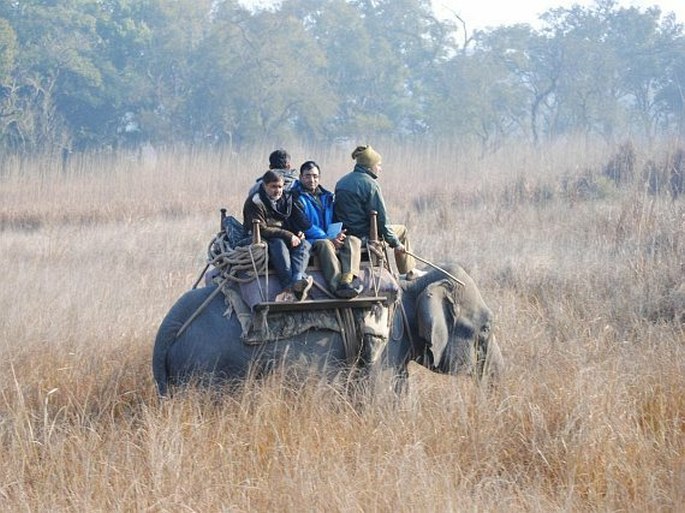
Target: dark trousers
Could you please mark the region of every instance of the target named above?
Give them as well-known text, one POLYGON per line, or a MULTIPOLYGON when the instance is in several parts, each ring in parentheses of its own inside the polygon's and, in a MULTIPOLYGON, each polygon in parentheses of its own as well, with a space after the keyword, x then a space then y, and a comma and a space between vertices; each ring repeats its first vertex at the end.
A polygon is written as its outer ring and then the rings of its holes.
POLYGON ((307 240, 303 240, 296 248, 289 248, 287 244, 283 239, 277 238, 267 239, 269 257, 273 266, 276 271, 280 284, 284 289, 292 286, 295 282, 304 278, 310 255, 311 245, 307 240))

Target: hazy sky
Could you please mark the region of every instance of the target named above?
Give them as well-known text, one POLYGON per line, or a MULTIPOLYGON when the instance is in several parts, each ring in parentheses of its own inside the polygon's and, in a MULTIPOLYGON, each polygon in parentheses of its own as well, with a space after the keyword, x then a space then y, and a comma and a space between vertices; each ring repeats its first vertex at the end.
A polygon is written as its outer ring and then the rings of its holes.
MULTIPOLYGON (((590 0, 527 0, 523 1, 501 0, 432 0, 435 11, 438 15, 448 17, 455 11, 466 23, 469 31, 487 26, 510 25, 515 23, 526 22, 534 25, 539 15, 552 8, 576 5, 589 6, 594 5, 594 1, 590 0)), ((638 7, 642 10, 655 5, 659 6, 664 14, 671 11, 675 13, 677 21, 681 23, 685 23, 685 0, 619 0, 618 5, 624 7, 638 7)))
MULTIPOLYGON (((556 7, 569 7, 575 4, 589 6, 594 4, 594 0, 470 0, 432 0, 435 11, 439 16, 450 17, 454 11, 466 22, 468 31, 489 26, 508 25, 524 22, 531 23, 534 27, 539 14, 556 7)), ((685 0, 619 0, 618 5, 626 7, 636 6, 643 10, 650 6, 658 5, 664 13, 672 11, 680 23, 685 23, 685 0)), ((266 6, 276 4, 279 0, 240 0, 244 5, 251 6, 259 5, 266 6)))

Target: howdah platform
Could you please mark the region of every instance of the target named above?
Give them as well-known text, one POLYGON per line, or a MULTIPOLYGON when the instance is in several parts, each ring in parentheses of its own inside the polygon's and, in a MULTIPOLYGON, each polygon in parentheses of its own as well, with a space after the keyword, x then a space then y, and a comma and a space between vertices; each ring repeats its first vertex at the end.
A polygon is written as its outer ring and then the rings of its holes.
POLYGON ((369 297, 359 297, 351 299, 330 299, 308 300, 300 302, 262 302, 254 305, 254 311, 259 312, 267 309, 271 312, 302 311, 307 311, 331 309, 342 308, 367 308, 380 303, 383 307, 387 306, 388 298, 381 296, 373 296, 369 297))

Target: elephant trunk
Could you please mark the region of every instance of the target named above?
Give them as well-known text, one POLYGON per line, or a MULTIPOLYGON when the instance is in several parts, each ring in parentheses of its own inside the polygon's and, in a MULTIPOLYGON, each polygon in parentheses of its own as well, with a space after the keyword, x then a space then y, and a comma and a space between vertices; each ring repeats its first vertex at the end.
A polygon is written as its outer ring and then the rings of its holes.
POLYGON ((498 342, 493 334, 490 338, 479 345, 477 356, 477 377, 483 384, 490 385, 496 383, 500 378, 504 370, 504 360, 498 342))

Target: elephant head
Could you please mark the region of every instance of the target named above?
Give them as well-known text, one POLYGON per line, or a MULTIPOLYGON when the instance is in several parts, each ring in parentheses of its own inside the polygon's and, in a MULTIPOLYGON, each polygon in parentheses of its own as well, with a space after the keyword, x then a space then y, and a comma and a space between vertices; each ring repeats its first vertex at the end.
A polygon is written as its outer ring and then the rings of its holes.
POLYGON ((501 368, 501 354, 493 333, 493 316, 491 310, 486 305, 473 281, 462 269, 460 278, 465 285, 458 285, 452 280, 444 278, 430 281, 417 296, 416 309, 417 330, 422 346, 423 364, 435 371, 453 374, 463 370, 475 374, 479 378, 498 374, 501 368))

